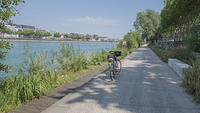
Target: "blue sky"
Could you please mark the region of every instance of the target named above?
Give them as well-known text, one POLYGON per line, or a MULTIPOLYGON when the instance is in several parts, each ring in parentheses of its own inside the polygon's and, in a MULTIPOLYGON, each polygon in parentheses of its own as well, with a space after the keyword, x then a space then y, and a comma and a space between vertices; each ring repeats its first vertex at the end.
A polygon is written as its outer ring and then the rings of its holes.
POLYGON ((74 32, 72 33, 93 34, 97 34, 101 36, 106 36, 112 38, 116 38, 120 39, 131 29, 133 29, 133 23, 135 20, 138 12, 144 11, 147 9, 151 9, 160 12, 164 5, 163 0, 25 0, 25 4, 21 4, 18 7, 20 14, 12 18, 13 22, 17 24, 33 25, 37 27, 43 28, 47 30, 51 30, 56 31, 63 33, 69 33, 74 32))

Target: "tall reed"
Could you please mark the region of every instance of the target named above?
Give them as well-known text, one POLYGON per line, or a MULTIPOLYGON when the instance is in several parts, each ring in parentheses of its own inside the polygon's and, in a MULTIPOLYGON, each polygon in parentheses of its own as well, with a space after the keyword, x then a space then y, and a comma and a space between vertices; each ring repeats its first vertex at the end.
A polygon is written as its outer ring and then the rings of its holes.
POLYGON ((89 63, 89 59, 87 57, 86 53, 84 51, 80 51, 80 47, 76 49, 74 49, 73 44, 69 44, 65 45, 66 44, 61 44, 60 51, 55 54, 57 54, 56 57, 56 62, 58 66, 58 68, 62 71, 66 72, 66 73, 70 71, 71 71, 75 72, 80 70, 82 69, 86 69, 88 67, 89 63))
POLYGON ((190 69, 186 71, 185 70, 184 76, 185 74, 183 82, 183 86, 186 88, 187 92, 192 93, 190 94, 194 95, 194 100, 197 100, 195 101, 200 102, 200 60, 193 62, 192 67, 192 69, 190 69))

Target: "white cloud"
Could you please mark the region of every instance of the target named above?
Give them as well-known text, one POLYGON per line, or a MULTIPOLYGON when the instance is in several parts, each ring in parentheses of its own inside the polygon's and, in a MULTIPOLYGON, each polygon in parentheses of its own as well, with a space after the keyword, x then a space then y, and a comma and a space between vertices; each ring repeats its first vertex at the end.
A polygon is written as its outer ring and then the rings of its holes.
POLYGON ((69 21, 78 23, 83 24, 88 24, 99 25, 103 25, 101 24, 106 25, 116 25, 117 23, 115 20, 102 18, 98 18, 86 16, 87 17, 83 17, 72 19, 69 20, 69 21))

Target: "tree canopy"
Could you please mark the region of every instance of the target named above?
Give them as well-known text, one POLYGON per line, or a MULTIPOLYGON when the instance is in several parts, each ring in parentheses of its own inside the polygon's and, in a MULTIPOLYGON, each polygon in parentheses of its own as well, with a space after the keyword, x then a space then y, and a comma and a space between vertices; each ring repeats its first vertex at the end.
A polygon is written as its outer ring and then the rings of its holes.
POLYGON ((58 38, 61 37, 61 34, 57 32, 58 33, 53 34, 55 35, 53 36, 58 38))
POLYGON ((17 15, 15 14, 19 13, 17 9, 15 8, 18 4, 19 6, 19 3, 24 3, 24 0, 0 0, 0 24, 1 26, 0 27, 2 27, 4 23, 8 21, 11 17, 17 15))
POLYGON ((162 10, 161 15, 161 21, 163 29, 166 29, 170 27, 175 26, 179 27, 184 25, 185 24, 192 22, 198 17, 199 17, 200 13, 200 0, 164 0, 164 1, 166 5, 162 10))
POLYGON ((51 33, 49 32, 42 32, 38 30, 36 30, 34 34, 35 36, 39 38, 40 37, 46 37, 51 36, 51 33))
POLYGON ((49 32, 45 32, 45 34, 44 32, 42 36, 46 37, 51 36, 53 35, 49 32))
POLYGON ((31 35, 35 34, 38 35, 38 36, 42 34, 38 31, 36 31, 36 33, 33 31, 35 30, 25 29, 17 32, 17 33, 21 35, 31 35))
POLYGON ((15 32, 11 30, 4 26, 0 28, 0 33, 6 33, 11 34, 15 32))
POLYGON ((159 13, 156 12, 152 10, 147 9, 146 12, 139 12, 137 15, 136 21, 134 22, 134 26, 136 30, 142 33, 142 34, 143 39, 152 40, 150 41, 154 40, 155 33, 158 29, 160 25, 160 21, 161 19, 159 13))

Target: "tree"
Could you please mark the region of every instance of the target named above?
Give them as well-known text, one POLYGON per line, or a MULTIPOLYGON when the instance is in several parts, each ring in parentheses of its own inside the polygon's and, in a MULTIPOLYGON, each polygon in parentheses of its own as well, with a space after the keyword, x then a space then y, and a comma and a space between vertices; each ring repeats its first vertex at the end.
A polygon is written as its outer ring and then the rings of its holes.
POLYGON ((165 0, 165 7, 162 9, 161 14, 161 31, 163 36, 165 36, 165 38, 169 40, 170 39, 177 40, 181 41, 184 40, 185 36, 191 33, 191 28, 192 26, 199 17, 200 19, 199 11, 200 13, 200 0, 165 0))
POLYGON ((15 33, 13 31, 4 26, 0 28, 0 33, 5 33, 10 34, 15 33))
MULTIPOLYGON (((5 29, 4 26, 5 22, 7 22, 11 17, 16 15, 18 12, 15 7, 18 5, 20 5, 18 4, 25 1, 23 0, 0 0, 0 29, 1 33, 3 30, 1 29, 5 29)), ((0 41, 0 60, 4 59, 9 49, 11 49, 12 46, 7 42, 3 41, 0 41)), ((6 72, 8 71, 8 67, 10 66, 6 65, 5 65, 0 62, 0 71, 4 71, 6 72)))
POLYGON ((190 49, 196 52, 199 52, 200 54, 200 18, 198 18, 195 23, 194 26, 193 24, 190 30, 191 31, 189 35, 188 33, 187 36, 188 40, 187 38, 189 45, 190 49))
POLYGON ((99 39, 99 37, 96 37, 95 40, 98 41, 99 39))
POLYGON ((70 35, 66 33, 64 35, 65 38, 70 38, 70 35))
MULTIPOLYGON (((18 34, 22 35, 26 35, 27 36, 35 34, 34 30, 26 29, 25 29, 21 31, 18 31, 18 34)), ((38 32, 37 35, 40 35, 38 33, 40 32, 38 32)))
POLYGON ((138 32, 130 32, 128 33, 124 36, 122 41, 120 41, 118 47, 122 47, 122 42, 125 41, 126 41, 126 47, 129 51, 131 48, 136 48, 140 47, 143 41, 142 38, 141 34, 138 32))
POLYGON ((37 31, 33 34, 36 36, 40 38, 41 37, 45 37, 52 36, 50 32, 46 32, 44 33, 38 30, 35 30, 37 31))
POLYGON ((58 33, 53 34, 55 35, 53 36, 58 38, 61 37, 61 34, 57 32, 58 33))
POLYGON ((38 37, 38 38, 42 36, 43 34, 41 31, 37 30, 35 30, 37 31, 33 34, 38 37))
POLYGON ((200 1, 198 0, 165 0, 165 7, 162 9, 161 14, 162 19, 161 20, 162 25, 164 29, 168 29, 168 28, 173 26, 180 27, 191 22, 193 22, 199 17, 200 7, 200 1))
POLYGON ((89 35, 86 35, 85 38, 88 42, 90 39, 89 35))
POLYGON ((156 12, 152 10, 147 9, 149 10, 146 10, 146 12, 139 12, 137 15, 136 21, 134 22, 134 26, 137 31, 142 33, 142 35, 143 39, 147 39, 148 41, 152 41, 152 43, 155 39, 153 38, 155 38, 155 34, 160 25, 161 18, 160 17, 159 13, 156 12))
POLYGON ((24 0, 0 0, 0 29, 4 24, 4 23, 8 21, 11 17, 17 15, 15 14, 19 13, 17 9, 15 8, 18 4, 19 6, 19 3, 23 2, 24 4, 24 0))
POLYGON ((42 36, 46 37, 51 36, 53 35, 49 32, 45 32, 42 36))

